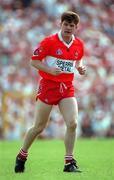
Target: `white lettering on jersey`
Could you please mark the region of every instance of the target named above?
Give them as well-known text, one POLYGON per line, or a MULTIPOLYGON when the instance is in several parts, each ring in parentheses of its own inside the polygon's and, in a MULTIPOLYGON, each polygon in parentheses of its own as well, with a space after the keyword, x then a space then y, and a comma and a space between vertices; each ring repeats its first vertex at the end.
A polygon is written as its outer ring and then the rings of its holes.
POLYGON ((74 73, 75 65, 75 61, 73 60, 69 60, 57 58, 49 56, 47 57, 46 58, 44 62, 50 67, 58 67, 65 73, 74 73))

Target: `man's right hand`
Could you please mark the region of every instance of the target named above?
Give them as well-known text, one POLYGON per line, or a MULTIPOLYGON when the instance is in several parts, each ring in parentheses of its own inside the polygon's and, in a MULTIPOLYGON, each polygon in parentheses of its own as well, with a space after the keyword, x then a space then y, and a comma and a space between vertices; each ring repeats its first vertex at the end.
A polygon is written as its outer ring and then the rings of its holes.
POLYGON ((31 65, 36 68, 36 69, 41 70, 52 75, 56 75, 55 76, 60 74, 63 73, 60 68, 57 67, 53 68, 55 67, 51 68, 53 67, 49 67, 41 61, 39 60, 34 60, 36 61, 31 60, 31 65))
POLYGON ((60 68, 51 68, 49 72, 49 74, 54 75, 55 75, 55 76, 60 74, 63 73, 60 68))

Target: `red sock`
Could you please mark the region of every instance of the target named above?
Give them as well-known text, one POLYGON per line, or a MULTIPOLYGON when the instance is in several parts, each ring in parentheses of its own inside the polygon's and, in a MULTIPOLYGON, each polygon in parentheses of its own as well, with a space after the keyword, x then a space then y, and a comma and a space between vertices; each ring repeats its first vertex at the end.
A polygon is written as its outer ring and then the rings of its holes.
POLYGON ((23 160, 26 160, 28 155, 28 152, 27 152, 22 149, 21 149, 18 155, 19 158, 23 160))
POLYGON ((71 163, 72 159, 73 159, 73 155, 65 155, 65 164, 71 163))

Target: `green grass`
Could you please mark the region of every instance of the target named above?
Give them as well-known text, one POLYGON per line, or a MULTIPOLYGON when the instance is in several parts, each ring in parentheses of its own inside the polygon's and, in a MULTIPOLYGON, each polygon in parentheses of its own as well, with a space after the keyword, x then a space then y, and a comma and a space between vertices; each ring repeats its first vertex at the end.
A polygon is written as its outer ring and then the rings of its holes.
POLYGON ((15 158, 16 154, 17 154, 22 142, 6 141, 1 141, 0 144, 0 180, 76 180, 110 180, 114 179, 114 140, 112 139, 81 139, 77 141, 77 152, 75 152, 75 155, 77 155, 77 159, 79 165, 83 171, 84 172, 80 174, 76 173, 64 173, 62 172, 63 168, 64 154, 64 145, 62 141, 56 140, 36 141, 30 149, 29 158, 26 164, 26 169, 25 173, 19 174, 15 174, 13 169, 14 167, 15 158))

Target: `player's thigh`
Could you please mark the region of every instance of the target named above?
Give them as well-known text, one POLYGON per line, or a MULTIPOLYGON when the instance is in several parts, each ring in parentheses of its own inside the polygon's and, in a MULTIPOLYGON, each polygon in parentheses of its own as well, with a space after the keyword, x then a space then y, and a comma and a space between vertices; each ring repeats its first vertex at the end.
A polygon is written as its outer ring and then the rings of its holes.
POLYGON ((60 101, 59 106, 59 108, 61 112, 66 123, 67 124, 71 123, 71 121, 77 121, 78 115, 78 108, 77 101, 75 97, 70 97, 72 98, 66 98, 60 101))
POLYGON ((47 123, 49 116, 50 113, 52 108, 52 105, 49 105, 45 103, 38 99, 36 103, 35 114, 35 126, 44 125, 47 123))

